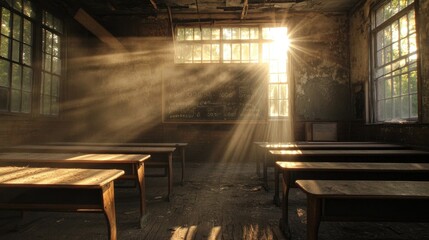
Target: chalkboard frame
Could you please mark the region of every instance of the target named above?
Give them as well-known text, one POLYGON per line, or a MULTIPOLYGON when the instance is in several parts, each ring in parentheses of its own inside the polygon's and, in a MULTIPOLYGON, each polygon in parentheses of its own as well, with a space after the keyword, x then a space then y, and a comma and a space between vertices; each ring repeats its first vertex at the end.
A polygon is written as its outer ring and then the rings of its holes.
POLYGON ((246 123, 263 123, 267 121, 268 117, 268 64, 252 63, 230 63, 226 64, 216 63, 206 63, 202 64, 174 64, 174 68, 163 75, 162 88, 162 119, 163 123, 209 123, 223 124, 246 123), (186 111, 181 110, 174 113, 180 115, 171 117, 172 110, 171 101, 178 105, 183 104, 183 109, 187 108, 191 112, 188 116, 186 111), (217 101, 213 105, 209 99, 206 103, 203 98, 209 96, 216 96, 217 101), (210 90, 205 90, 193 92, 188 89, 191 85, 194 88, 201 88, 206 87, 210 90), (195 102, 183 100, 196 95, 201 98, 195 102), (215 114, 220 114, 208 117, 196 117, 197 113, 210 115, 210 111, 215 114), (172 98, 170 92, 179 93, 183 93, 181 97, 172 98), (209 85, 213 83, 221 86, 213 90, 209 85), (185 86, 174 85, 182 83, 173 81, 186 81, 185 86), (232 97, 227 100, 223 99, 219 105, 219 98, 228 98, 228 94, 232 97), (224 109, 231 107, 233 110, 229 112, 224 109), (224 89, 227 88, 226 92, 218 89, 224 89), (223 115, 222 112, 219 108, 223 108, 223 115), (236 118, 233 113, 235 109, 236 118), (207 80, 212 78, 216 80, 207 80), (255 112, 257 114, 249 114, 255 112))

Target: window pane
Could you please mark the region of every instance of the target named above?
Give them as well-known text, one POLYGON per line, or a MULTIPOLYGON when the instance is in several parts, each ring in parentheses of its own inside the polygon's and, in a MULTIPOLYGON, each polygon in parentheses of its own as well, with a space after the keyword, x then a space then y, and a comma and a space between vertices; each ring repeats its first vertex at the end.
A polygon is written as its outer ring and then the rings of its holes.
POLYGON ((401 118, 402 109, 401 106, 401 98, 397 97, 398 98, 394 98, 393 101, 394 107, 393 118, 401 118))
POLYGON ((32 112, 31 111, 31 93, 29 92, 22 92, 22 107, 21 112, 28 113, 32 112))
POLYGON ((211 38, 211 29, 209 28, 203 28, 202 31, 202 40, 210 40, 211 38))
POLYGON ((45 38, 46 36, 45 43, 45 49, 44 49, 46 53, 52 54, 52 43, 53 45, 52 41, 53 37, 51 32, 47 31, 45 31, 45 38))
POLYGON ((242 44, 241 47, 242 52, 241 55, 241 60, 244 61, 248 62, 250 60, 249 51, 250 51, 249 48, 249 44, 242 44))
POLYGON ((405 96, 401 98, 402 106, 401 106, 402 108, 401 113, 401 117, 404 118, 409 118, 410 116, 410 111, 409 113, 410 107, 409 97, 410 98, 407 94, 407 96, 405 96))
POLYGON ((23 42, 27 44, 28 45, 32 45, 32 39, 33 35, 32 30, 32 23, 29 21, 25 19, 24 18, 24 23, 23 42))
POLYGON ((22 5, 22 0, 14 0, 14 2, 13 7, 20 12, 22 11, 23 3, 22 5))
POLYGON ((287 89, 287 85, 285 84, 280 84, 279 87, 279 98, 282 99, 286 99, 288 98, 287 89))
POLYGON ((212 44, 212 60, 214 60, 219 61, 220 59, 220 48, 219 44, 212 44))
POLYGON ((46 73, 44 74, 43 85, 43 90, 42 88, 43 94, 49 94, 50 96, 51 92, 51 75, 46 73))
POLYGON ((231 53, 232 49, 231 48, 231 44, 223 44, 223 60, 226 61, 230 61, 231 59, 231 55, 232 57, 231 53))
POLYGON ((176 40, 180 41, 185 40, 185 36, 184 29, 182 28, 178 28, 177 31, 176 40))
POLYGON ((406 94, 410 93, 407 91, 409 91, 408 84, 408 74, 404 74, 402 75, 401 76, 401 81, 402 85, 401 83, 402 87, 401 85, 402 90, 402 94, 406 94))
POLYGON ((8 36, 10 36, 11 29, 10 12, 10 11, 4 8, 1 8, 2 13, 1 30, 1 34, 8 36))
POLYGON ((15 14, 13 14, 13 39, 20 40, 21 40, 21 17, 19 15, 15 14))
POLYGON ((59 112, 59 105, 58 98, 56 97, 52 97, 51 102, 52 100, 51 105, 51 114, 53 115, 57 115, 59 112))
POLYGON ((232 31, 231 33, 232 39, 236 40, 240 39, 240 28, 236 27, 234 27, 233 29, 232 27, 232 31))
POLYGON ((194 62, 201 62, 202 58, 202 52, 201 45, 195 44, 193 47, 193 58, 194 62))
POLYGON ((16 62, 20 62, 20 43, 17 41, 13 40, 12 51, 12 60, 16 62))
POLYGON ((22 60, 23 63, 27 65, 31 65, 32 63, 32 50, 31 46, 25 45, 24 43, 23 47, 22 60))
POLYGON ((55 57, 53 57, 52 60, 52 72, 59 75, 61 72, 61 60, 59 58, 55 57))
POLYGON ((11 93, 11 111, 14 112, 18 112, 20 111, 21 99, 21 91, 17 90, 12 90, 11 93))
POLYGON ((407 15, 405 16, 403 16, 400 20, 400 37, 403 38, 407 36, 408 34, 408 19, 407 15))
POLYGON ((52 79, 52 96, 58 97, 59 95, 59 84, 60 80, 58 76, 53 76, 52 79))
POLYGON ((0 44, 0 56, 4 57, 5 58, 9 58, 9 53, 10 39, 6 37, 2 36, 0 38, 1 43, 0 44))
POLYGON ((59 56, 60 54, 60 39, 58 35, 54 34, 53 35, 53 55, 55 56, 59 56))
POLYGON ((280 115, 277 113, 279 113, 278 108, 279 110, 278 101, 276 100, 270 100, 269 103, 269 115, 272 116, 276 116, 280 115))
POLYGON ((213 28, 212 31, 212 40, 219 40, 220 38, 220 28, 213 28))
POLYGON ((249 28, 241 28, 241 39, 249 39, 250 37, 250 33, 249 28))
POLYGON ((52 60, 50 55, 46 54, 43 57, 44 66, 44 70, 47 71, 51 72, 52 60))
POLYGON ((204 61, 208 61, 211 60, 211 45, 209 44, 203 44, 203 59, 204 61))
POLYGON ((259 44, 255 43, 251 43, 250 46, 250 59, 254 61, 255 62, 257 62, 259 59, 259 44))
POLYGON ((250 28, 250 39, 259 39, 259 29, 257 28, 250 28))
POLYGON ((9 92, 7 88, 4 88, 0 87, 0 110, 8 110, 9 102, 9 92))
POLYGON ((0 59, 0 86, 3 87, 9 87, 9 79, 10 67, 10 63, 11 62, 0 59))
POLYGON ((23 76, 22 89, 25 91, 31 92, 32 88, 32 69, 27 67, 24 67, 23 70, 23 76))
POLYGON ((194 28, 193 32, 194 30, 194 38, 192 39, 197 40, 201 40, 201 32, 200 28, 194 28))
POLYGON ((409 116, 414 118, 418 116, 418 109, 417 94, 412 94, 411 97, 411 116, 409 116))
POLYGON ((233 39, 232 38, 232 32, 231 28, 223 28, 222 35, 222 39, 227 40, 233 39))
POLYGON ((401 86, 401 80, 399 76, 395 76, 393 79, 393 96, 398 96, 402 93, 400 92, 401 86))
POLYGON ((241 44, 232 44, 232 60, 238 61, 241 60, 241 44))
POLYGON ((27 0, 24 0, 24 9, 23 13, 27 16, 33 18, 35 17, 35 12, 33 11, 33 7, 31 1, 27 0))
POLYGON ((12 67, 12 89, 21 89, 21 83, 22 75, 21 77, 22 68, 21 66, 17 64, 13 64, 12 67))
POLYGON ((412 93, 417 93, 417 71, 413 71, 411 72, 410 73, 408 81, 409 79, 409 92, 412 93))
POLYGON ((288 104, 287 100, 280 100, 279 103, 279 116, 288 116, 288 104))
POLYGON ((279 86, 276 84, 269 84, 269 99, 279 99, 279 86))

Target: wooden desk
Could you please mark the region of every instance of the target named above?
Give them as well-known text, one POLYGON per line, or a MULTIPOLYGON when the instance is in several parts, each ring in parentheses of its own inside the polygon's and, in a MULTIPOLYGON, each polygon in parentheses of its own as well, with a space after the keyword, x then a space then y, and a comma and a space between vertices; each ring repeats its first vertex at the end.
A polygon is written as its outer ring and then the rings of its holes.
POLYGON ((175 147, 179 152, 181 160, 181 164, 182 172, 181 181, 182 185, 184 184, 185 168, 185 150, 188 145, 188 143, 183 143, 179 142, 175 143, 174 142, 170 143, 135 143, 122 143, 90 142, 51 142, 46 144, 50 145, 54 145, 73 146, 96 146, 119 147, 175 147))
POLYGON ((318 231, 321 220, 328 221, 389 221, 412 222, 429 222, 429 182, 407 181, 340 181, 318 180, 299 180, 295 183, 307 194, 307 240, 318 240, 318 231))
MULTIPOLYGON (((288 198, 290 188, 295 187, 295 181, 298 180, 310 179, 315 180, 321 179, 342 180, 357 180, 361 179, 370 180, 429 180, 429 163, 375 163, 355 162, 351 163, 345 162, 276 162, 276 169, 282 173, 282 199, 281 203, 282 211, 282 217, 280 221, 280 225, 285 234, 289 234, 288 221, 288 198)), ((279 203, 278 187, 276 187, 276 192, 274 198, 274 203, 279 203)))
POLYGON ((145 163, 146 167, 158 167, 166 169, 168 180, 168 194, 166 198, 169 202, 172 192, 173 182, 172 155, 175 150, 175 147, 120 147, 98 146, 65 146, 43 145, 20 145, 14 146, 6 147, 2 149, 3 151, 14 152, 33 152, 66 153, 91 153, 114 154, 151 154, 151 160, 146 162, 145 163), (166 162, 160 162, 165 160, 166 158, 166 162), (157 160, 153 160, 154 158, 157 160))
POLYGON ((126 173, 119 178, 122 179, 131 179, 136 181, 138 187, 140 200, 140 226, 143 224, 146 213, 146 206, 144 169, 145 161, 149 159, 151 155, 131 154, 79 154, 57 153, 0 153, 0 164, 4 165, 41 167, 72 168, 120 169, 126 173))
MULTIPOLYGON (((274 166, 275 161, 281 160, 273 156, 281 150, 289 150, 290 153, 295 153, 302 150, 308 151, 311 150, 328 150, 337 152, 337 150, 389 150, 410 149, 410 147, 403 145, 385 143, 369 142, 302 142, 278 143, 260 142, 255 144, 263 150, 264 154, 262 161, 262 167, 264 184, 267 191, 268 189, 268 172, 268 166, 274 166), (272 151, 277 151, 273 154, 271 154, 272 151)), ((258 158, 257 161, 257 171, 259 176, 260 169, 258 158)), ((283 159, 288 161, 291 159, 283 159)), ((327 161, 331 161, 328 158, 327 161)))
POLYGON ((42 168, 14 167, 0 167, 0 209, 48 211, 65 211, 88 212, 101 212, 105 215, 108 226, 108 235, 110 240, 116 240, 117 236, 114 194, 114 180, 124 174, 123 170, 109 169, 110 170, 91 169, 42 168))

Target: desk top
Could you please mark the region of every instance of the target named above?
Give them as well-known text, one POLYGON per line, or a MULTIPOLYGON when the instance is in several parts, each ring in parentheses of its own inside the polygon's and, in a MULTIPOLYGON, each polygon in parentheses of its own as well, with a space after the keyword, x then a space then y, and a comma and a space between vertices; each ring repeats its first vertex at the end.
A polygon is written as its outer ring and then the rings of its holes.
POLYGON ((301 149, 326 150, 333 149, 331 150, 342 149, 398 149, 402 149, 409 148, 408 146, 395 144, 381 143, 361 143, 357 142, 353 143, 349 142, 341 143, 343 142, 331 142, 330 144, 324 143, 300 144, 302 143, 262 143, 256 144, 260 147, 269 150, 292 150, 301 149))
POLYGON ((353 197, 354 198, 401 198, 406 199, 412 198, 429 199, 429 182, 425 181, 379 181, 343 180, 297 180, 296 184, 305 192, 316 197, 345 198, 353 197))
POLYGON ((136 142, 132 143, 128 143, 98 142, 50 142, 46 144, 48 145, 52 145, 73 146, 104 146, 125 147, 185 147, 189 144, 188 143, 176 142, 178 143, 173 142, 169 143, 159 142, 149 143, 145 142, 141 143, 136 142))
POLYGON ((2 149, 3 151, 38 152, 55 152, 59 153, 63 152, 76 153, 76 152, 81 153, 113 153, 120 154, 118 153, 127 154, 144 154, 167 153, 171 153, 175 151, 175 147, 125 147, 103 146, 66 146, 44 145, 18 145, 6 147, 2 149))
POLYGON ((374 155, 372 156, 403 155, 429 155, 429 151, 409 149, 351 149, 347 150, 343 149, 339 149, 337 150, 269 150, 270 153, 276 156, 369 156, 374 155))
POLYGON ((75 163, 79 162, 84 163, 131 163, 142 162, 150 158, 150 155, 138 154, 87 154, 65 153, 36 153, 14 152, 9 153, 0 153, 0 161, 27 162, 70 162, 75 163))
POLYGON ((78 187, 99 188, 116 179, 125 173, 121 170, 111 169, 101 170, 103 169, 85 169, 63 168, 43 168, 21 167, 0 167, 0 187, 8 187, 12 186, 19 187, 50 187, 73 188, 78 187))
POLYGON ((314 171, 323 171, 327 170, 332 171, 368 171, 366 172, 375 171, 379 172, 382 171, 413 171, 429 172, 429 163, 378 163, 370 162, 372 163, 362 162, 295 162, 279 161, 275 163, 284 170, 314 171))

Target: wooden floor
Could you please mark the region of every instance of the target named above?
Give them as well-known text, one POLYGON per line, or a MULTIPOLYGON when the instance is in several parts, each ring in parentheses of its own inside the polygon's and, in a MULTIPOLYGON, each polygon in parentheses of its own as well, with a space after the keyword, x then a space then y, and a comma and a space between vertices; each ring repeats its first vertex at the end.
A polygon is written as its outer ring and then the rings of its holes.
MULTIPOLYGON (((255 175, 255 163, 194 163, 187 163, 186 168, 187 172, 185 186, 180 186, 180 167, 175 168, 175 176, 174 195, 171 202, 166 202, 162 199, 167 190, 166 178, 149 178, 146 182, 149 214, 146 224, 142 229, 138 228, 138 218, 139 212, 137 191, 132 188, 117 188, 115 193, 118 230, 118 239, 181 240, 223 239, 227 240, 248 239, 285 239, 279 230, 278 223, 281 213, 280 209, 272 204, 272 191, 267 193, 262 187, 262 181, 255 175)), ((90 213, 67 213, 25 212, 22 218, 19 212, 9 211, 0 211, 0 239, 4 240, 29 239, 50 239, 54 240, 89 239, 107 239, 107 234, 106 222, 102 214, 90 213)), ((344 223, 322 222, 319 233, 319 240, 370 240, 374 239, 391 240, 420 240, 429 239, 429 224, 417 223, 344 223)), ((294 240, 306 239, 306 207, 305 195, 297 189, 292 189, 290 195, 290 214, 292 236, 294 240)))

